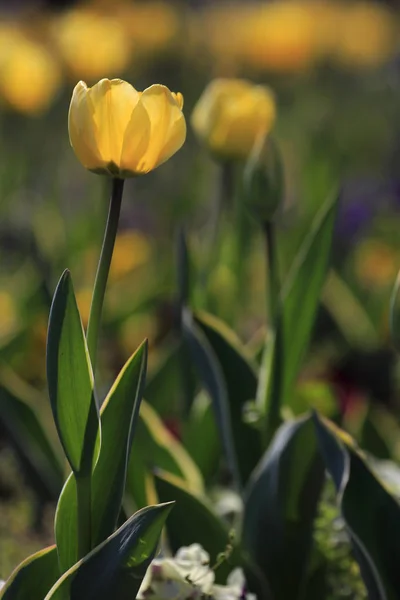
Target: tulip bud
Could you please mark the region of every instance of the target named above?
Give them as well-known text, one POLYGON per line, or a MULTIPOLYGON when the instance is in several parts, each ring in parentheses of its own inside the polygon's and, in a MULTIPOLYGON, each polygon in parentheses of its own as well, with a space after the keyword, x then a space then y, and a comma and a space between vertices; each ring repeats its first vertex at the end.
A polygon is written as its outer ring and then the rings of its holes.
POLYGON ((183 98, 181 94, 173 94, 167 87, 160 85, 153 85, 140 93, 128 83, 119 79, 104 79, 89 89, 84 82, 79 82, 74 90, 69 111, 69 128, 70 142, 80 162, 88 169, 94 172, 120 178, 131 177, 147 173, 162 164, 180 149, 186 138, 186 123, 182 112, 183 98))
POLYGON ((273 139, 265 137, 262 139, 258 140, 253 149, 245 168, 244 175, 245 202, 254 215, 262 221, 267 222, 273 217, 276 211, 283 200, 284 188, 284 175, 281 157, 277 146, 273 139))
POLYGON ((265 86, 255 85, 248 81, 237 79, 216 79, 210 83, 199 100, 192 114, 191 120, 193 128, 199 138, 217 158, 225 161, 235 159, 247 159, 257 139, 269 133, 274 123, 276 114, 275 102, 272 92, 265 86))

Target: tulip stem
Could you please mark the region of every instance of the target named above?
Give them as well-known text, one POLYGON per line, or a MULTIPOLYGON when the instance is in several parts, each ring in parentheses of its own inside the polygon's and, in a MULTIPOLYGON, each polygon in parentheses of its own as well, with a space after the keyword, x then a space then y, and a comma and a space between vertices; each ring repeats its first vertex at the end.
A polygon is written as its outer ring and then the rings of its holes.
POLYGON ((271 221, 266 221, 263 226, 267 258, 266 259, 267 270, 268 290, 267 296, 269 303, 268 309, 270 324, 274 327, 277 315, 279 292, 279 284, 276 248, 275 227, 271 221))
POLYGON ((268 220, 262 225, 265 239, 268 288, 267 296, 269 301, 268 310, 269 314, 270 332, 267 338, 264 352, 262 385, 260 390, 265 416, 264 443, 268 446, 281 421, 280 415, 282 386, 282 367, 283 343, 280 304, 280 286, 277 260, 275 230, 274 224, 268 220))
POLYGON ((99 331, 106 287, 111 263, 118 226, 121 207, 124 184, 124 179, 113 178, 108 217, 94 286, 87 331, 87 341, 88 349, 93 371, 95 371, 98 343, 99 331))

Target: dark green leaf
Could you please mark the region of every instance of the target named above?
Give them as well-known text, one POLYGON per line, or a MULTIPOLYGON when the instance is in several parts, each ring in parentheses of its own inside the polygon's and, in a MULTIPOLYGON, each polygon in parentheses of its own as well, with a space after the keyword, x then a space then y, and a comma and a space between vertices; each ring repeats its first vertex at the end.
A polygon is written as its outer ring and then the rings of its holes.
POLYGON ((155 506, 149 506, 135 513, 122 527, 64 574, 46 596, 44 600, 108 600, 112 598, 120 600, 131 600, 135 598, 147 568, 153 558, 162 528, 172 507, 172 503, 155 506))
POLYGON ((206 393, 200 392, 195 398, 186 422, 184 425, 183 438, 183 445, 191 457, 199 468, 206 483, 210 482, 218 472, 220 466, 221 452, 221 445, 210 398, 206 393))
POLYGON ((254 369, 247 357, 236 334, 223 323, 214 317, 205 313, 195 313, 195 322, 206 337, 220 365, 225 383, 228 396, 233 438, 241 479, 245 483, 256 465, 262 453, 261 439, 256 430, 243 421, 243 415, 246 402, 255 399, 257 388, 257 377, 254 369))
MULTIPOLYGON (((144 342, 127 362, 114 383, 102 406, 101 412, 102 438, 100 452, 92 478, 92 547, 98 545, 114 531, 120 511, 125 483, 128 461, 135 427, 139 412, 146 371, 147 357, 147 342, 144 342)), ((78 555, 77 538, 77 518, 76 485, 74 477, 70 476, 61 494, 56 515, 55 529, 60 562, 63 572, 72 566, 77 560, 78 555)))
POLYGON ((243 544, 268 579, 275 600, 284 600, 301 598, 302 587, 306 580, 312 543, 313 524, 324 477, 323 465, 318 453, 315 433, 311 417, 306 417, 282 425, 249 482, 245 497, 245 509, 243 527, 243 544))
POLYGON ((240 489, 243 483, 241 477, 238 466, 238 458, 234 442, 232 427, 232 423, 227 386, 221 366, 212 348, 205 335, 202 331, 196 324, 191 313, 187 310, 184 314, 182 323, 184 338, 192 355, 193 360, 203 385, 209 394, 213 402, 213 407, 229 472, 236 486, 240 489))
POLYGON ((398 600, 400 587, 400 507, 398 503, 381 484, 372 473, 357 450, 351 438, 328 421, 315 415, 315 423, 319 444, 328 470, 332 477, 336 487, 342 515, 353 543, 355 555, 368 591, 369 600, 398 600))
POLYGON ((282 391, 284 401, 288 401, 288 395, 301 365, 302 360, 310 339, 323 286, 328 270, 338 196, 335 191, 327 200, 318 212, 302 245, 292 265, 282 290, 284 341, 284 385, 282 391))
POLYGON ((94 457, 96 439, 99 428, 99 416, 94 394, 94 381, 84 333, 69 272, 65 271, 60 280, 55 293, 50 314, 47 348, 47 373, 49 393, 54 419, 63 448, 73 471, 79 476, 90 475, 94 457))
POLYGON ((0 600, 42 600, 58 579, 60 575, 58 564, 57 553, 56 547, 54 545, 36 553, 25 560, 15 569, 0 592, 0 600))
POLYGON ((337 203, 337 194, 328 198, 316 216, 293 262, 281 292, 277 319, 275 329, 266 341, 257 394, 257 403, 267 419, 267 439, 271 436, 280 422, 280 410, 284 403, 290 404, 290 393, 299 370, 310 339, 328 267, 337 203))
POLYGON ((49 440, 38 415, 32 406, 27 402, 17 397, 2 386, 0 388, 0 419, 2 424, 9 436, 10 442, 22 461, 24 470, 33 488, 43 501, 56 500, 62 486, 63 478, 63 467, 58 456, 49 440))
POLYGON ((151 484, 152 480, 150 474, 153 468, 160 468, 181 478, 189 490, 195 493, 203 492, 203 483, 201 475, 197 467, 183 446, 172 435, 149 404, 144 401, 142 403, 134 441, 132 447, 127 477, 127 492, 139 508, 156 501, 154 490, 151 484))
POLYGON ((230 530, 224 522, 217 516, 206 502, 185 490, 177 479, 167 474, 158 472, 155 476, 156 489, 160 500, 164 502, 175 500, 177 505, 176 510, 170 516, 167 523, 168 540, 174 553, 182 546, 187 546, 193 543, 198 543, 210 554, 211 564, 215 563, 219 554, 230 548, 229 558, 216 570, 217 581, 225 582, 229 573, 237 566, 243 567, 251 590, 257 593, 258 600, 266 600, 270 598, 268 585, 261 573, 253 563, 248 555, 241 547, 238 541, 232 538, 230 530))

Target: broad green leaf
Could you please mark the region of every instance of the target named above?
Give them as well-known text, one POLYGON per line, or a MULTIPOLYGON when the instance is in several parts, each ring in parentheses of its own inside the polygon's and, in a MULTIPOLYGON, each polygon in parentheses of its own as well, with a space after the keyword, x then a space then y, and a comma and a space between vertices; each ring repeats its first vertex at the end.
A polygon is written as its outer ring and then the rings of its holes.
POLYGON ((45 600, 108 600, 112 598, 120 600, 131 600, 135 598, 147 568, 153 558, 163 526, 173 504, 169 503, 156 506, 149 506, 137 512, 112 535, 77 563, 62 576, 45 597, 45 600))
POLYGON ((171 513, 166 525, 170 546, 174 553, 182 546, 187 546, 193 543, 198 543, 209 553, 211 565, 215 564, 220 554, 228 549, 228 558, 216 569, 216 577, 218 582, 225 582, 228 575, 234 568, 240 566, 245 570, 247 580, 251 590, 257 593, 258 600, 266 600, 270 598, 269 587, 264 577, 241 546, 239 540, 235 539, 236 533, 233 529, 233 536, 226 523, 216 515, 206 500, 192 494, 185 489, 179 479, 168 474, 159 472, 154 477, 158 499, 163 502, 176 500, 176 510, 171 513))
POLYGON ((254 369, 247 357, 244 349, 235 333, 219 320, 205 313, 195 313, 195 324, 200 328, 212 348, 221 368, 227 391, 232 428, 233 440, 242 482, 246 482, 257 463, 262 453, 261 439, 256 430, 243 421, 243 415, 246 402, 255 398, 257 389, 257 377, 254 369))
POLYGON ((279 428, 272 442, 250 480, 245 495, 245 507, 243 525, 243 544, 268 580, 275 600, 300 599, 308 571, 312 544, 313 523, 324 478, 323 464, 318 453, 317 443, 313 423, 311 417, 305 417, 286 423, 279 428))
POLYGON ((201 474, 198 468, 185 449, 173 435, 168 430, 152 407, 143 400, 141 407, 134 441, 132 447, 127 476, 127 491, 138 507, 142 507, 155 500, 154 490, 151 477, 149 475, 154 468, 160 468, 183 479, 188 489, 194 493, 201 493, 203 489, 203 483, 201 474))
POLYGON ((184 425, 183 438, 183 445, 191 457, 199 468, 206 483, 210 482, 216 475, 219 471, 221 459, 221 445, 213 412, 211 400, 205 392, 200 392, 194 399, 188 418, 184 425))
POLYGON ((166 339, 167 347, 162 353, 162 357, 155 371, 149 374, 145 390, 145 396, 148 402, 157 412, 161 418, 168 417, 179 413, 180 408, 179 403, 181 384, 181 377, 179 360, 182 344, 172 339, 166 339), (167 388, 168 394, 164 393, 167 388))
MULTIPOLYGON (((141 401, 145 378, 147 359, 147 342, 144 342, 127 362, 115 381, 102 406, 101 413, 102 438, 99 456, 92 477, 92 547, 98 545, 114 531, 120 511, 125 484, 128 461, 141 401)), ((77 538, 77 513, 76 484, 74 476, 71 474, 65 485, 59 500, 55 523, 55 529, 60 562, 63 572, 70 568, 77 560, 78 555, 77 538)))
POLYGON ((94 393, 94 381, 84 333, 69 272, 65 271, 60 280, 55 293, 50 314, 47 347, 47 374, 49 393, 54 419, 61 443, 72 469, 79 477, 90 476, 94 457, 96 439, 99 429, 99 416, 94 393))
POLYGON ((260 409, 267 417, 267 438, 269 438, 279 424, 281 407, 286 403, 290 406, 290 393, 299 370, 310 339, 328 267, 336 211, 337 195, 328 198, 317 214, 292 264, 281 291, 277 319, 274 329, 266 342, 257 391, 257 402, 260 409))
POLYGON ((214 412, 229 473, 235 486, 240 489, 243 483, 238 465, 238 456, 236 451, 232 425, 233 421, 230 410, 227 384, 220 364, 211 345, 200 328, 195 322, 191 313, 187 309, 184 314, 182 323, 184 340, 187 344, 202 383, 212 399, 214 412))
POLYGON ((0 387, 0 418, 2 425, 8 433, 10 441, 24 465, 24 469, 34 490, 45 501, 53 501, 57 498, 63 483, 63 467, 56 452, 49 440, 38 415, 33 407, 27 402, 15 396, 4 387, 0 387))
POLYGON ((332 423, 315 415, 314 419, 319 443, 326 466, 333 479, 338 495, 341 512, 353 544, 355 556, 360 566, 361 573, 367 588, 369 600, 398 600, 400 587, 400 572, 399 568, 400 552, 400 507, 398 503, 372 473, 366 464, 349 435, 335 427, 332 423))
POLYGON ((42 600, 60 576, 58 564, 56 545, 54 545, 38 552, 24 560, 13 572, 0 592, 0 600, 42 600))
POLYGON ((312 223, 308 234, 298 252, 294 260, 282 289, 283 319, 284 340, 283 344, 284 354, 284 363, 282 397, 284 401, 288 401, 288 395, 296 377, 309 342, 329 265, 333 232, 335 223, 338 194, 334 192, 323 205, 312 223))

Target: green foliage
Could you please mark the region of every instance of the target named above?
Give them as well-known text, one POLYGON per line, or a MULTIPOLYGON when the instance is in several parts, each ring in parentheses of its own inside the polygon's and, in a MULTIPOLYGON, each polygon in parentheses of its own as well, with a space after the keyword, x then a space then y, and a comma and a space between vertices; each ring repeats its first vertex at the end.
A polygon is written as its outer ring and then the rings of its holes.
POLYGON ((400 587, 398 560, 400 554, 400 507, 398 503, 375 477, 356 448, 351 438, 325 421, 315 416, 315 424, 322 453, 327 467, 333 479, 337 491, 342 515, 351 539, 356 557, 370 598, 378 600, 397 600, 400 587))
POLYGON ((323 481, 323 468, 321 459, 317 451, 317 445, 311 416, 284 424, 278 431, 266 453, 250 480, 245 497, 243 528, 243 543, 269 581, 275 600, 282 600, 286 598, 301 599, 304 588, 312 545, 313 526, 323 481))
MULTIPOLYGON (((102 436, 98 459, 92 477, 91 534, 91 543, 95 546, 104 540, 113 532, 119 515, 124 489, 129 454, 132 442, 134 429, 138 416, 145 376, 147 357, 147 343, 145 342, 128 361, 115 381, 101 408, 102 436)), ((60 496, 55 519, 55 529, 60 565, 63 572, 73 566, 78 559, 78 524, 76 482, 72 473, 68 479, 60 496)))
POLYGON ((57 552, 56 546, 52 546, 34 554, 22 562, 11 575, 6 584, 0 592, 0 596, 1 600, 25 600, 28 598, 31 600, 43 600, 46 594, 58 579, 59 575, 57 552))
POLYGON ((156 506, 149 506, 137 512, 112 535, 63 575, 46 596, 44 600, 78 600, 82 598, 89 600, 106 600, 112 596, 122 600, 129 600, 136 595, 147 568, 151 560, 166 518, 172 507, 172 503, 156 506))
POLYGON ((55 293, 50 314, 47 349, 47 373, 49 393, 54 419, 61 442, 72 469, 77 477, 89 477, 92 469, 99 426, 99 417, 95 399, 94 382, 86 341, 69 272, 65 271, 60 280, 55 293))

